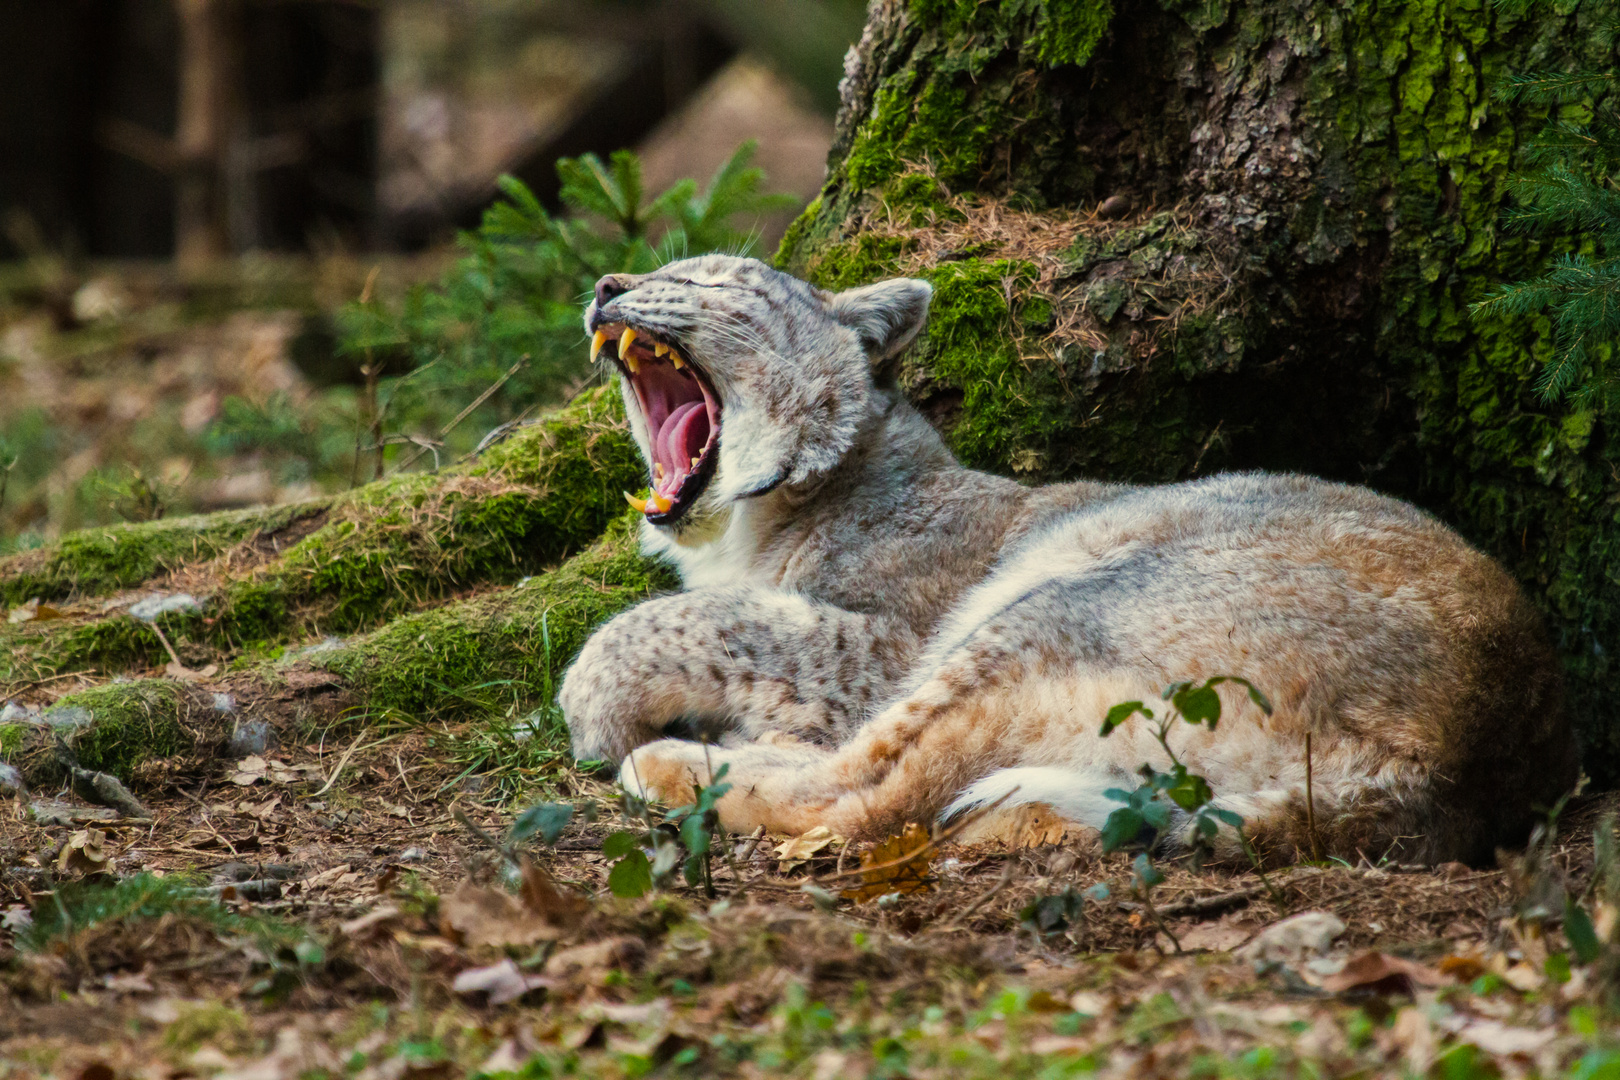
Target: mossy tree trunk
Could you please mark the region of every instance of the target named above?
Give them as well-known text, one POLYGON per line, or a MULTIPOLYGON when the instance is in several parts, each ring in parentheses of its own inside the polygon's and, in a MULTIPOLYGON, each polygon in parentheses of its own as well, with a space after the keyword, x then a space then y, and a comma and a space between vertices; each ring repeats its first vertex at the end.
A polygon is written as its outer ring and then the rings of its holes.
POLYGON ((1555 250, 1502 228, 1506 181, 1545 115, 1503 106, 1491 89, 1508 72, 1606 66, 1596 30, 1618 17, 1615 3, 1544 4, 1519 17, 1486 0, 1359 0, 1347 4, 1285 0, 1071 0, 877 0, 844 84, 844 102, 824 193, 787 236, 778 264, 830 287, 894 273, 922 274, 937 286, 932 330, 898 372, 904 386, 939 419, 968 463, 1037 480, 1082 476, 1164 482, 1234 468, 1295 469, 1361 483, 1418 501, 1504 561, 1543 605, 1570 672, 1570 707, 1585 741, 1587 770, 1604 782, 1620 778, 1620 713, 1610 695, 1608 655, 1620 646, 1619 449, 1609 442, 1605 415, 1539 400, 1532 386, 1548 344, 1546 324, 1475 325, 1466 310, 1491 284, 1520 276, 1555 250))
MULTIPOLYGON (((1607 655, 1620 645, 1620 581, 1609 568, 1619 543, 1620 460, 1603 415, 1540 402, 1532 389, 1546 326, 1471 324, 1466 306, 1494 282, 1523 275, 1556 249, 1501 230, 1505 183, 1543 117, 1504 109, 1490 88, 1507 71, 1600 65, 1594 29, 1616 18, 1616 3, 1548 5, 1520 18, 1485 0, 1332 3, 1301 0, 877 0, 850 68, 826 188, 784 240, 779 265, 832 288, 902 273, 927 276, 937 288, 930 330, 895 373, 969 464, 1041 482, 1079 475, 1162 482, 1233 468, 1296 469, 1368 484, 1424 504, 1505 561, 1544 606, 1571 673, 1571 707, 1586 741, 1587 769, 1604 782, 1620 777, 1620 719, 1607 694, 1607 655)), ((605 530, 640 469, 608 401, 590 397, 483 463, 435 477, 389 480, 305 511, 89 532, 0 568, 11 603, 42 593, 67 598, 186 582, 204 561, 218 586, 201 611, 165 617, 188 665, 217 658, 232 689, 338 684, 343 703, 435 717, 542 702, 562 664, 593 624, 670 580, 640 560, 622 527, 537 581, 512 587, 605 530), (353 635, 324 651, 299 651, 330 632, 353 635)), ((0 678, 29 679, 89 666, 103 676, 164 661, 157 636, 124 616, 79 615, 59 630, 22 624, 0 653, 0 678)))

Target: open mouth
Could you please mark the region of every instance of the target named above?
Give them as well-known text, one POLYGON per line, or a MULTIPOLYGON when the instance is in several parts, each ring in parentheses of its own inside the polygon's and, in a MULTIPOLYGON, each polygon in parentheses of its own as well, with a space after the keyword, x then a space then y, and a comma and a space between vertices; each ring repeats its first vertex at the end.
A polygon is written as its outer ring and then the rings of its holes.
POLYGON ((721 406, 706 377, 682 354, 678 344, 618 322, 597 326, 592 343, 592 360, 611 342, 618 365, 631 382, 649 434, 651 453, 650 496, 644 500, 626 493, 626 499, 655 525, 668 525, 678 521, 703 492, 714 472, 717 462, 721 406))

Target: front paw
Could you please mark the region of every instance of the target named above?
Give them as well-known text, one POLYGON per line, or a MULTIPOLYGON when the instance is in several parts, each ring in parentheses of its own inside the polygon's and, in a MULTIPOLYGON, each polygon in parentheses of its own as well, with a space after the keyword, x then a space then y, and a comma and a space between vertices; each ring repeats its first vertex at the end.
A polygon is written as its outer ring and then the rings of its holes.
POLYGON ((675 806, 692 803, 696 800, 695 784, 709 785, 710 766, 704 745, 681 740, 665 739, 639 747, 625 758, 620 771, 620 783, 627 792, 646 802, 675 806))

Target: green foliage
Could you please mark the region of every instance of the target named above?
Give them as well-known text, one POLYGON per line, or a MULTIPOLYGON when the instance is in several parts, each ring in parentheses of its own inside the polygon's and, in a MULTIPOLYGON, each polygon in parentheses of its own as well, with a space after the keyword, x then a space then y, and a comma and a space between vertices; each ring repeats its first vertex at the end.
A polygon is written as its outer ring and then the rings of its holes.
POLYGON ((461 256, 436 285, 415 288, 395 307, 373 296, 342 311, 340 349, 367 365, 380 365, 389 357, 409 370, 381 380, 377 397, 384 439, 410 435, 437 442, 453 415, 506 375, 521 357, 527 362, 479 406, 478 431, 510 418, 537 402, 553 401, 589 375, 580 310, 599 277, 611 273, 645 273, 671 258, 719 250, 750 253, 754 241, 738 227, 758 214, 792 202, 791 197, 765 194, 763 171, 749 165, 755 145, 745 142, 702 189, 688 179, 652 197, 644 190, 639 159, 629 151, 615 152, 606 164, 591 154, 557 162, 564 213, 550 214, 522 182, 507 176, 499 182, 504 198, 486 211, 480 228, 459 237, 461 256))
POLYGON ((305 943, 313 944, 304 931, 278 920, 232 912, 204 893, 193 883, 182 876, 159 877, 149 873, 140 873, 113 883, 93 880, 65 883, 34 909, 32 926, 17 937, 19 945, 32 951, 42 951, 69 934, 81 933, 113 924, 151 921, 166 917, 182 919, 225 936, 250 938, 277 949, 305 946, 304 953, 314 959, 305 943))
MULTIPOLYGON (((1223 710, 1215 687, 1225 682, 1243 686, 1251 700, 1269 716, 1273 708, 1265 695, 1248 680, 1234 676, 1215 676, 1200 682, 1178 682, 1165 688, 1162 697, 1170 706, 1161 719, 1140 700, 1114 705, 1106 715, 1099 733, 1105 737, 1137 714, 1155 725, 1153 733, 1172 764, 1166 773, 1145 762, 1139 771, 1145 782, 1134 790, 1108 789, 1104 796, 1123 805, 1108 816, 1101 834, 1105 851, 1113 851, 1137 841, 1146 829, 1156 833, 1170 824, 1173 806, 1190 815, 1195 861, 1207 855, 1222 823, 1240 833, 1244 822, 1238 814, 1213 806, 1213 792, 1204 777, 1191 773, 1170 747, 1168 736, 1177 717, 1194 726, 1205 724, 1213 733, 1223 710)), ((1151 889, 1150 876, 1139 869, 1137 878, 1151 889)))
MULTIPOLYGON (((1555 399, 1570 394, 1584 402, 1611 389, 1608 367, 1620 329, 1620 194, 1614 185, 1620 160, 1620 111, 1613 96, 1619 74, 1611 69, 1514 73, 1499 83, 1499 94, 1507 103, 1551 109, 1553 119, 1527 146, 1528 171, 1515 175, 1508 185, 1518 204, 1506 213, 1506 225, 1530 235, 1555 239, 1572 235, 1580 238, 1578 250, 1561 253, 1543 272, 1525 280, 1496 287, 1487 299, 1472 306, 1475 317, 1526 317, 1546 312, 1550 317, 1556 344, 1537 385, 1544 398, 1555 399)), ((1522 10, 1534 5, 1532 0, 1518 0, 1505 6, 1522 10)), ((1611 43, 1615 26, 1602 26, 1600 37, 1611 43)))
POLYGON ((708 785, 694 784, 694 802, 665 812, 661 823, 654 823, 649 806, 627 792, 622 795, 626 818, 634 823, 639 817, 646 827, 622 830, 609 836, 603 846, 603 854, 616 861, 609 874, 609 890, 623 898, 635 898, 666 884, 680 865, 687 886, 702 887, 709 898, 716 896, 709 864, 715 837, 724 835, 719 823, 718 802, 733 786, 723 781, 730 765, 722 763, 708 785))

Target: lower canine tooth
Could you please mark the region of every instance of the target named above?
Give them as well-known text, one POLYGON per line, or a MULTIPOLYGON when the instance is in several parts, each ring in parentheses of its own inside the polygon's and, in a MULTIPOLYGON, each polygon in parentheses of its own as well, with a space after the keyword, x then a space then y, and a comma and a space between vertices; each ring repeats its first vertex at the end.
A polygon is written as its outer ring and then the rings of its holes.
POLYGON ((648 502, 652 504, 659 513, 667 512, 673 505, 673 500, 655 491, 652 492, 648 502))
POLYGON ((621 356, 626 366, 633 375, 639 373, 639 362, 630 353, 621 352, 621 356))
POLYGON ((645 513, 648 504, 646 500, 635 497, 628 492, 624 492, 624 496, 627 502, 635 509, 639 512, 645 513))

